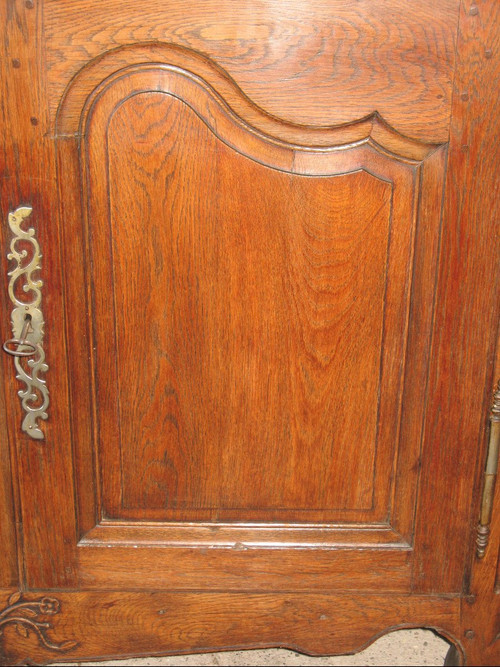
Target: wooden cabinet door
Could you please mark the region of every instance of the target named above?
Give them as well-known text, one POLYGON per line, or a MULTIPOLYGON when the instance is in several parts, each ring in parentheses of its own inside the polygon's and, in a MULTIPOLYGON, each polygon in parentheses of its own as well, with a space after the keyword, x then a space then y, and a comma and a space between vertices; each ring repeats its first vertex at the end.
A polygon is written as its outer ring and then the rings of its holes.
POLYGON ((29 205, 44 257, 41 271, 50 403, 37 443, 21 432, 14 376, 6 379, 13 414, 8 427, 17 446, 26 584, 34 588, 145 590, 461 593, 470 546, 484 441, 483 429, 493 377, 497 267, 493 217, 492 148, 495 58, 490 58, 495 2, 483 2, 479 15, 457 0, 430 1, 241 3, 144 0, 138 4, 115 1, 7 3, 6 21, 11 68, 4 89, 18 103, 17 116, 3 108, 13 143, 6 153, 5 206, 29 205))
MULTIPOLYGON (((82 175, 83 213, 66 222, 64 245, 77 238, 82 242, 81 274, 66 285, 66 307, 74 349, 70 356, 72 404, 89 395, 84 414, 94 415, 83 424, 80 409, 74 416, 83 431, 75 441, 78 489, 86 490, 98 479, 95 504, 78 495, 82 529, 78 559, 80 580, 127 586, 157 584, 158 578, 194 586, 285 586, 301 570, 300 587, 337 586, 349 572, 355 587, 369 588, 388 575, 397 591, 410 587, 418 459, 435 284, 445 149, 401 140, 374 115, 355 128, 356 138, 328 129, 308 138, 308 130, 287 126, 287 140, 255 129, 228 107, 217 83, 234 88, 223 74, 198 71, 196 58, 185 52, 160 49, 165 63, 137 63, 109 76, 84 108, 78 158, 61 145, 60 173, 82 175), (405 387, 412 398, 403 412, 405 387), (89 318, 79 317, 83 298, 89 318), (81 359, 91 360, 83 377, 81 359), (147 544, 147 553, 129 547, 147 544), (96 457, 90 466, 92 440, 96 457), (121 566, 113 566, 119 550, 121 566)), ((66 98, 56 134, 73 134, 74 103, 80 99, 81 83, 77 76, 66 98)), ((61 182, 61 201, 66 201, 66 177, 61 182)))

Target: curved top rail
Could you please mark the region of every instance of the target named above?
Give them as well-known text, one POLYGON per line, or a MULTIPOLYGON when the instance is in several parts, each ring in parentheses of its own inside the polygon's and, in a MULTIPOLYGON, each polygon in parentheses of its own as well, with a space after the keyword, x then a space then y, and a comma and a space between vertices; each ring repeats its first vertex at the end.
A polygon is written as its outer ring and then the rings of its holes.
POLYGON ((299 149, 326 149, 369 141, 384 151, 400 157, 415 161, 421 161, 436 149, 437 145, 424 143, 404 136, 388 125, 376 111, 352 123, 331 127, 299 125, 289 123, 269 114, 252 102, 225 71, 208 57, 187 48, 162 43, 148 43, 120 47, 107 52, 88 63, 70 82, 61 101, 57 114, 55 131, 56 137, 81 135, 83 128, 83 118, 95 99, 126 73, 157 67, 160 71, 166 68, 182 72, 191 79, 196 79, 240 125, 245 125, 247 130, 264 138, 299 149))

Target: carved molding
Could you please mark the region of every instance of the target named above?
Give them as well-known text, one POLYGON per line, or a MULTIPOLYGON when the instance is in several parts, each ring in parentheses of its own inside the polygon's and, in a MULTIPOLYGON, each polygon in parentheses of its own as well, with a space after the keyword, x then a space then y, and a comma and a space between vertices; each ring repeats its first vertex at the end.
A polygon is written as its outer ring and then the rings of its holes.
MULTIPOLYGON (((157 43, 127 45, 110 50, 92 60, 73 77, 65 92, 57 113, 55 132, 57 137, 70 136, 76 137, 84 135, 87 116, 95 101, 109 88, 132 76, 148 72, 154 72, 152 87, 141 87, 141 92, 163 92, 177 95, 189 104, 189 97, 184 96, 186 85, 182 86, 181 95, 178 83, 181 79, 204 90, 208 104, 196 111, 205 111, 204 120, 211 127, 211 111, 216 108, 216 115, 226 116, 231 124, 240 126, 257 139, 308 153, 312 149, 333 149, 367 141, 378 150, 389 152, 392 157, 398 157, 419 162, 427 158, 439 145, 423 142, 403 135, 389 124, 375 109, 370 113, 348 123, 335 126, 297 125, 269 114, 246 96, 229 74, 213 60, 195 51, 174 45, 157 43)), ((217 122, 217 131, 221 131, 221 123, 217 122)))
POLYGON ((48 419, 47 409, 49 404, 49 394, 45 381, 39 375, 48 371, 48 366, 45 362, 45 353, 43 347, 44 320, 40 307, 42 298, 41 289, 43 282, 40 278, 34 278, 33 274, 41 269, 41 253, 39 244, 35 236, 35 231, 32 227, 25 231, 20 225, 32 214, 32 207, 23 206, 8 214, 8 220, 11 231, 14 235, 7 258, 15 261, 15 266, 10 272, 9 295, 14 306, 12 313, 12 329, 15 340, 20 338, 26 317, 30 317, 31 325, 26 341, 34 348, 34 357, 24 362, 20 356, 15 356, 16 378, 25 384, 26 388, 18 391, 25 414, 21 429, 34 439, 40 440, 44 439, 44 435, 38 424, 38 419, 48 419), (22 290, 26 293, 30 293, 31 301, 20 300, 17 296, 18 281, 23 281, 22 290))
POLYGON ((6 606, 0 613, 0 638, 3 634, 4 628, 9 625, 13 625, 19 635, 26 638, 32 633, 37 637, 41 645, 52 651, 68 651, 76 647, 78 643, 70 640, 57 643, 50 639, 47 634, 53 627, 51 623, 41 619, 58 614, 60 610, 60 602, 56 598, 48 597, 43 597, 37 600, 29 601, 24 600, 21 592, 15 592, 9 598, 6 606))

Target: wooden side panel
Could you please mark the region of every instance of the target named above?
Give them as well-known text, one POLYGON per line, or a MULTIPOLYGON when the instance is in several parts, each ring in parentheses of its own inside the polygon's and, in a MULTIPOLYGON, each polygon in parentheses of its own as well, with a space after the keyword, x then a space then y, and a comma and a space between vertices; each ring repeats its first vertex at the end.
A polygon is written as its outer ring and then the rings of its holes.
MULTIPOLYGON (((7 409, 12 401, 6 399, 6 389, 7 379, 13 370, 12 361, 3 355, 0 364, 0 542, 2 548, 0 552, 0 587, 16 586, 18 581, 17 546, 14 499, 16 484, 15 477, 12 473, 11 459, 12 449, 9 438, 7 409)), ((0 312, 7 313, 10 308, 7 292, 8 279, 7 274, 8 267, 7 256, 9 239, 7 219, 10 203, 16 200, 15 166, 11 149, 10 111, 8 106, 9 88, 7 77, 3 75, 0 79, 0 249, 0 312)), ((6 34, 0 43, 0 58, 5 67, 9 67, 9 41, 6 34)), ((2 342, 11 336, 9 317, 0 317, 0 334, 2 342)), ((0 8, 0 25, 7 25, 7 6, 5 2, 0 8)))
MULTIPOLYGON (((475 543, 471 543, 470 560, 471 570, 468 585, 468 595, 462 603, 461 615, 462 633, 465 637, 463 644, 467 656, 468 664, 498 664, 500 659, 500 500, 500 485, 497 479, 490 530, 489 543, 484 556, 481 560, 476 557, 475 543)), ((491 389, 490 400, 497 387, 497 382, 500 377, 500 338, 497 338, 496 361, 493 365, 495 380, 491 389)), ((477 520, 479 513, 479 505, 473 518, 477 520)))
MULTIPOLYGON (((493 511, 489 543, 483 558, 479 560, 475 554, 475 547, 470 555, 471 575, 468 584, 468 595, 462 600, 461 609, 461 634, 464 638, 463 645, 468 665, 497 665, 500 658, 500 607, 499 596, 500 590, 498 577, 500 560, 500 486, 497 482, 493 506, 493 511)), ((472 547, 476 546, 471 539, 472 547)))
MULTIPOLYGON (((41 443, 32 440, 21 432, 22 412, 17 392, 21 387, 16 379, 12 359, 2 354, 9 439, 16 452, 19 481, 19 519, 27 528, 23 540, 24 558, 28 584, 65 585, 71 581, 72 551, 69 543, 74 540, 75 518, 71 512, 62 511, 67 499, 73 497, 71 444, 68 435, 67 375, 65 365, 64 311, 61 301, 61 268, 57 238, 57 219, 53 189, 55 183, 53 143, 46 138, 48 117, 43 80, 43 54, 41 37, 42 3, 25 3, 18 0, 8 0, 1 3, 6 56, 3 60, 1 107, 5 131, 1 132, 2 149, 1 212, 2 238, 2 282, 4 314, 1 326, 3 340, 12 337, 9 332, 10 302, 7 296, 7 282, 5 258, 10 237, 6 224, 8 212, 22 204, 32 206, 33 212, 30 222, 36 229, 43 255, 42 264, 43 279, 45 284, 43 309, 46 322, 45 352, 50 369, 47 379, 50 391, 54 390, 49 419, 43 426, 47 439, 41 443), (44 559, 39 554, 51 554, 44 559)), ((16 542, 12 539, 9 543, 12 549, 16 542)))
POLYGON ((500 6, 495 0, 479 2, 464 0, 461 5, 458 57, 453 100, 451 132, 436 317, 428 396, 421 493, 422 512, 418 518, 416 545, 421 550, 415 574, 416 590, 461 590, 466 555, 474 539, 477 505, 471 514, 471 497, 480 490, 474 482, 474 470, 480 475, 483 468, 485 437, 491 390, 499 311, 500 252, 498 226, 500 200, 494 180, 498 167, 498 133, 499 111, 496 86, 492 84, 500 75, 498 54, 500 6), (435 513, 434 521, 426 520, 430 512, 435 513), (471 533, 463 532, 465 526, 471 526, 471 533), (456 539, 461 530, 463 538, 456 539))
MULTIPOLYGON (((0 25, 7 27, 0 43, 0 54, 2 65, 2 75, 0 79, 0 307, 3 315, 0 319, 0 334, 2 342, 11 337, 10 320, 5 314, 10 311, 10 301, 7 294, 8 279, 7 275, 8 265, 7 256, 9 245, 9 228, 7 222, 8 212, 17 206, 20 200, 19 190, 16 176, 19 168, 20 156, 13 153, 12 146, 18 142, 19 138, 11 127, 13 90, 11 77, 14 79, 18 69, 16 60, 17 54, 13 47, 16 35, 11 23, 12 3, 2 3, 0 7, 0 25)), ((14 499, 16 481, 12 474, 11 455, 15 471, 15 458, 12 443, 9 438, 9 411, 16 409, 10 392, 15 389, 12 382, 13 366, 12 360, 2 353, 0 357, 0 456, 0 542, 2 546, 0 553, 0 586, 8 587, 16 584, 18 577, 14 499)))

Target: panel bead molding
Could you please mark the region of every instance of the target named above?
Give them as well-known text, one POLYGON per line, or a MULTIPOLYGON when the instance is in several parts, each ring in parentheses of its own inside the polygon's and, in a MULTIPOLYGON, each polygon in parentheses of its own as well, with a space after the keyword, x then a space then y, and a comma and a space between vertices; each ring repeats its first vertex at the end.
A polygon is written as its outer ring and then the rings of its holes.
POLYGON ((43 281, 39 278, 34 278, 33 274, 41 269, 40 260, 42 256, 39 244, 35 236, 35 230, 31 227, 27 230, 22 229, 21 224, 32 214, 32 207, 22 206, 8 214, 9 227, 14 235, 7 258, 15 261, 15 266, 10 272, 9 295, 14 307, 11 315, 13 338, 4 344, 4 350, 13 355, 17 373, 16 378, 27 386, 18 392, 25 414, 22 424, 22 430, 33 439, 44 440, 44 435, 38 424, 39 419, 48 419, 49 394, 45 381, 40 375, 48 370, 43 347, 43 336, 44 322, 41 307, 43 281), (21 290, 30 294, 31 300, 23 300, 18 297, 21 290), (27 362, 23 362, 23 357, 33 356, 27 362))
MULTIPOLYGON (((21 592, 15 592, 7 599, 7 606, 0 611, 0 642, 3 642, 5 628, 13 626, 18 636, 27 639, 32 635, 36 637, 40 646, 50 651, 61 652, 70 651, 78 646, 77 642, 69 640, 57 642, 51 639, 52 623, 45 619, 57 615, 60 611, 60 601, 53 597, 44 596, 38 599, 30 600, 25 600, 21 592)), ((0 652, 0 664, 7 664, 2 662, 0 652)))

